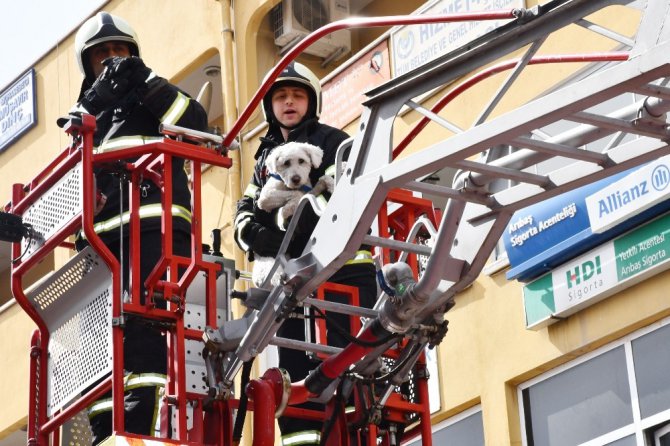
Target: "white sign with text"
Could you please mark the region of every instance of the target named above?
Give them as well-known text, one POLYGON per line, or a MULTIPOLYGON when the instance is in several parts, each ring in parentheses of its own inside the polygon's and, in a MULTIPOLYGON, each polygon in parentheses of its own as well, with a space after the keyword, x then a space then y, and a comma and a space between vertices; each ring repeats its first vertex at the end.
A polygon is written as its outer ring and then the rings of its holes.
POLYGON ((34 71, 31 69, 23 75, 0 94, 0 152, 4 151, 9 145, 30 128, 36 124, 35 85, 35 80, 34 71))
MULTIPOLYGON (((454 50, 510 21, 508 20, 484 20, 478 21, 409 25, 397 28, 391 32, 393 62, 393 76, 397 77, 454 50)), ((458 14, 474 12, 497 11, 516 8, 525 8, 525 0, 439 0, 418 13, 422 15, 458 14)))
POLYGON ((667 199, 670 192, 670 155, 661 158, 641 168, 600 190, 585 199, 591 227, 592 233, 601 233, 659 203, 667 199))

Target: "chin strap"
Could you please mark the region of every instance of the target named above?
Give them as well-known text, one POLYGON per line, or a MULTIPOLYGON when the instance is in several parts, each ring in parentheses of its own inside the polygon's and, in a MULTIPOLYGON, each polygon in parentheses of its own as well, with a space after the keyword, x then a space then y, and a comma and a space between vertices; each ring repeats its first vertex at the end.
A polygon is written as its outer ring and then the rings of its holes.
MULTIPOLYGON (((312 186, 311 188, 310 186, 305 184, 305 185, 300 186, 298 189, 303 192, 308 193, 312 190, 312 186)), ((275 173, 269 173, 269 177, 273 178, 279 181, 283 182, 283 180, 279 174, 275 173)))

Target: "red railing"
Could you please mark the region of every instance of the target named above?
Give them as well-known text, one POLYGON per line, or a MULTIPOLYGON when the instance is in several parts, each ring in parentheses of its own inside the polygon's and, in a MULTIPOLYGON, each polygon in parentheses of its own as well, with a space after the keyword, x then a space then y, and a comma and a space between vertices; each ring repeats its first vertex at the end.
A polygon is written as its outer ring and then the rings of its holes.
MULTIPOLYGON (((201 427, 196 438, 189 439, 186 424, 186 401, 194 396, 187 393, 185 381, 184 338, 200 339, 203 333, 185 329, 181 312, 185 290, 199 271, 205 271, 208 281, 207 324, 216 325, 216 300, 215 281, 220 265, 203 261, 201 247, 201 205, 200 188, 202 163, 228 168, 232 161, 217 150, 166 138, 163 141, 107 153, 93 154, 94 117, 83 115, 81 124, 68 126, 66 130, 74 136, 72 144, 27 185, 18 184, 14 186, 10 211, 20 216, 79 162, 82 167, 82 211, 74 217, 23 260, 20 243, 13 243, 12 253, 14 260, 11 275, 12 291, 17 301, 38 327, 33 337, 31 352, 31 405, 34 409, 29 419, 28 436, 32 444, 46 445, 51 434, 55 432, 69 419, 111 388, 115 407, 123 409, 123 332, 121 326, 113 326, 113 371, 111 379, 106 379, 69 406, 51 417, 47 418, 47 353, 50 334, 46 325, 25 294, 23 280, 28 272, 78 230, 82 229, 88 242, 109 267, 112 278, 112 318, 119 318, 122 312, 140 314, 146 317, 174 322, 173 339, 169 367, 170 375, 167 398, 177 405, 178 413, 177 440, 185 443, 202 444, 204 433, 201 427), (94 196, 93 169, 105 163, 118 162, 119 159, 129 160, 124 167, 130 173, 131 193, 129 204, 130 216, 131 258, 134 263, 139 260, 139 189, 140 177, 151 177, 160 185, 163 195, 162 233, 164 250, 161 260, 146 282, 146 288, 151 292, 160 290, 168 301, 174 295, 178 302, 166 310, 140 304, 139 287, 135 286, 129 303, 122 304, 121 299, 119 263, 95 232, 93 226, 94 196), (190 259, 173 255, 171 235, 172 179, 170 173, 173 156, 189 160, 193 163, 192 249, 190 259), (169 265, 171 275, 165 280, 160 279, 169 265), (178 266, 186 267, 185 273, 178 277, 178 266)), ((113 410, 113 430, 118 433, 124 433, 124 410, 113 410)), ((139 283, 139 264, 133 263, 132 283, 139 283)))

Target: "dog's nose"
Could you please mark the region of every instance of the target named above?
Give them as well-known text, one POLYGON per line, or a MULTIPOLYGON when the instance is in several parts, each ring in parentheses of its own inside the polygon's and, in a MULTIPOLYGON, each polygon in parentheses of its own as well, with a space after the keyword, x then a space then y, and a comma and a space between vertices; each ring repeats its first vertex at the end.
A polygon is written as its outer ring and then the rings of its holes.
POLYGON ((295 175, 291 177, 291 182, 296 185, 300 183, 301 179, 299 175, 295 175))

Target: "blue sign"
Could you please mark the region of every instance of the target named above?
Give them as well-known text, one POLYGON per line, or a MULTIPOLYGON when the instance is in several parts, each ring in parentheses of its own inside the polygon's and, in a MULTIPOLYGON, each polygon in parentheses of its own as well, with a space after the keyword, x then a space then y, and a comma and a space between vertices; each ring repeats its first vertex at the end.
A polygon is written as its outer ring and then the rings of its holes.
POLYGON ((507 278, 528 282, 552 270, 563 263, 607 241, 640 223, 670 209, 670 200, 665 201, 601 233, 594 233, 591 227, 585 199, 638 169, 636 168, 612 176, 521 210, 515 213, 505 231, 503 238, 511 268, 507 273, 507 278))

